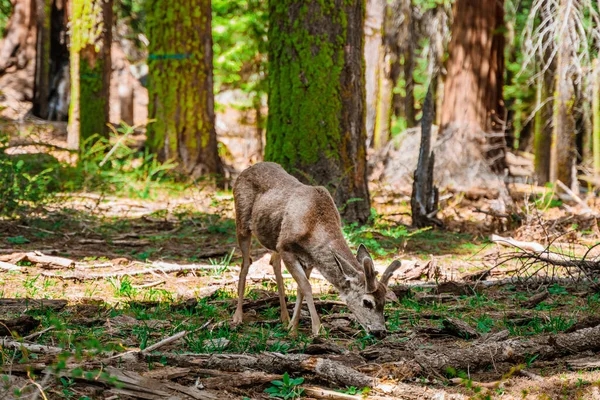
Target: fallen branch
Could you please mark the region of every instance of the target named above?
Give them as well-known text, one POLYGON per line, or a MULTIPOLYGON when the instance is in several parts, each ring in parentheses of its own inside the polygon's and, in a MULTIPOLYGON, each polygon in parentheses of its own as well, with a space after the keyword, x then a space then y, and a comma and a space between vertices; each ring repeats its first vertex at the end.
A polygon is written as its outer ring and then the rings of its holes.
POLYGON ((22 267, 9 263, 2 261, 0 261, 0 269, 1 269, 9 271, 19 271, 23 269, 22 267))
POLYGON ((33 252, 21 253, 16 253, 0 256, 0 261, 16 264, 19 262, 26 261, 33 263, 46 268, 55 268, 59 269, 64 268, 70 268, 76 263, 72 260, 63 257, 49 256, 37 251, 33 252))
POLYGON ((181 331, 176 334, 162 340, 148 347, 141 351, 141 354, 144 355, 150 354, 151 352, 156 350, 164 346, 180 339, 187 335, 189 333, 186 331, 181 331))
POLYGON ((64 349, 58 347, 35 344, 26 343, 14 340, 10 338, 6 337, 1 339, 0 340, 0 347, 17 350, 21 350, 24 349, 32 353, 39 353, 53 355, 58 354, 64 351, 64 349))
POLYGON ((554 266, 569 267, 574 267, 586 272, 591 272, 596 273, 600 272, 600 262, 583 259, 574 259, 566 255, 549 251, 549 249, 538 243, 534 242, 528 242, 520 241, 510 238, 506 238, 496 235, 491 235, 490 240, 501 245, 514 247, 524 251, 516 256, 518 258, 530 258, 540 262, 544 262, 554 266))
POLYGON ((566 363, 570 366, 569 367, 577 370, 594 369, 600 368, 600 359, 596 358, 584 358, 582 359, 571 360, 566 363))
POLYGON ((146 284, 138 285, 132 285, 133 288, 139 289, 155 287, 161 285, 165 283, 165 280, 157 280, 159 281, 151 282, 146 284))
POLYGON ((332 400, 362 400, 364 397, 361 395, 351 395, 338 392, 317 387, 311 386, 300 386, 303 390, 303 394, 309 397, 317 399, 332 400))
POLYGON ((42 276, 68 280, 75 280, 80 281, 97 279, 118 278, 126 276, 133 276, 160 273, 168 273, 185 271, 208 270, 212 270, 220 268, 225 268, 234 270, 239 267, 231 267, 210 265, 198 264, 187 264, 185 265, 157 263, 151 265, 154 267, 130 271, 124 271, 86 274, 86 273, 79 272, 68 274, 58 274, 46 272, 42 272, 42 276))

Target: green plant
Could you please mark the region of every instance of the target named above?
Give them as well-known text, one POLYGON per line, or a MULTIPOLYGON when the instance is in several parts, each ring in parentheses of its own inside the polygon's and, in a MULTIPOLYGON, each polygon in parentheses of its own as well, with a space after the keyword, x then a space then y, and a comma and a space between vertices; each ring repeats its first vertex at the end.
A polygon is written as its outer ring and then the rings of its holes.
POLYGON ((304 382, 304 378, 302 377, 292 379, 286 371, 283 376, 282 380, 275 380, 271 382, 272 386, 266 389, 265 392, 270 394, 270 397, 282 399, 284 400, 300 398, 304 390, 298 386, 304 382))
POLYGON ((569 293, 568 292, 565 287, 562 286, 557 283, 555 283, 550 287, 548 288, 548 292, 553 295, 566 295, 569 293))
POLYGON ((0 133, 0 194, 0 215, 12 216, 15 214, 28 208, 42 204, 49 200, 54 189, 53 184, 53 175, 56 170, 56 164, 44 164, 44 161, 40 159, 34 160, 35 157, 29 157, 30 155, 11 156, 4 154, 4 149, 7 144, 8 139, 0 133), (39 164, 46 168, 39 171, 39 164), (30 165, 26 163, 26 160, 30 161, 30 165))
POLYGON ((13 237, 9 237, 5 240, 9 243, 12 244, 25 244, 30 242, 28 239, 20 235, 19 236, 13 237))
POLYGON ((83 144, 79 160, 76 166, 67 170, 63 178, 67 190, 88 190, 106 193, 117 193, 143 199, 151 198, 154 191, 167 183, 167 174, 176 168, 177 164, 172 162, 159 162, 156 155, 145 149, 143 153, 128 146, 127 138, 133 131, 133 127, 123 125, 108 138, 94 135, 87 139, 83 144))
POLYGON ((344 388, 346 389, 340 389, 334 390, 340 393, 342 393, 350 395, 361 395, 366 396, 370 392, 370 388, 366 387, 360 389, 356 387, 352 386, 348 387, 344 388))
POLYGON ((125 297, 131 299, 135 297, 138 293, 138 289, 134 288, 128 275, 118 279, 115 278, 107 280, 112 287, 115 293, 115 296, 120 297, 125 297))

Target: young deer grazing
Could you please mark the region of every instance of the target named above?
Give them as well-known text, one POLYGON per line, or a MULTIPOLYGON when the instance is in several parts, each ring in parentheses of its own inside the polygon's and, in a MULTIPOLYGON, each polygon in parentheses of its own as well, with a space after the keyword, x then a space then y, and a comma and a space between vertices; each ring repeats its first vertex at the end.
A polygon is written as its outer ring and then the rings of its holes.
POLYGON ((342 235, 340 216, 331 196, 325 188, 305 185, 289 174, 279 164, 264 162, 252 166, 242 172, 235 183, 233 190, 235 204, 237 237, 243 258, 239 279, 237 308, 232 321, 234 325, 241 324, 243 315, 243 300, 246 278, 251 261, 249 254, 252 233, 263 246, 272 251, 271 264, 275 273, 281 309, 282 322, 289 322, 289 328, 297 331, 302 303, 305 298, 310 312, 313 334, 318 336, 321 325, 314 303, 309 277, 314 267, 338 290, 341 297, 366 331, 377 336, 383 336, 386 330, 383 312, 386 299, 388 280, 401 263, 395 260, 386 270, 379 281, 377 277, 372 259, 364 245, 360 245, 355 258, 342 235), (284 285, 281 270, 282 260, 298 285, 297 300, 291 321, 286 307, 284 285))

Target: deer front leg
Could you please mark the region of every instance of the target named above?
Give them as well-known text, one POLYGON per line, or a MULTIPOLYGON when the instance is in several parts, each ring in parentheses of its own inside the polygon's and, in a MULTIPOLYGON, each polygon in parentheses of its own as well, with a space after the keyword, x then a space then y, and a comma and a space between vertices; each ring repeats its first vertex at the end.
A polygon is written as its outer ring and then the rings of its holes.
POLYGON ((245 289, 246 279, 251 262, 250 253, 251 235, 242 235, 238 233, 238 241, 242 254, 243 259, 240 271, 238 285, 238 300, 236 310, 232 319, 232 325, 237 326, 243 322, 243 304, 245 289))
POLYGON ((298 286, 298 290, 297 299, 292 321, 290 324, 290 328, 297 330, 300 314, 300 310, 302 303, 302 298, 305 298, 307 303, 311 318, 312 332, 315 336, 319 335, 321 324, 314 302, 311 285, 309 280, 307 274, 294 254, 287 252, 282 252, 281 256, 288 270, 292 275, 298 286))
POLYGON ((287 309, 287 305, 285 297, 285 288, 281 270, 281 258, 277 252, 273 252, 271 258, 270 262, 273 268, 276 278, 277 285, 280 305, 280 316, 282 323, 289 323, 290 317, 287 309))
MULTIPOLYGON (((301 314, 302 303, 304 299, 304 297, 302 292, 298 287, 297 292, 297 297, 292 318, 288 327, 292 332, 296 332, 298 328, 300 320, 301 314)), ((309 279, 312 271, 312 267, 308 267, 310 268, 305 269, 305 273, 308 280, 309 279)))

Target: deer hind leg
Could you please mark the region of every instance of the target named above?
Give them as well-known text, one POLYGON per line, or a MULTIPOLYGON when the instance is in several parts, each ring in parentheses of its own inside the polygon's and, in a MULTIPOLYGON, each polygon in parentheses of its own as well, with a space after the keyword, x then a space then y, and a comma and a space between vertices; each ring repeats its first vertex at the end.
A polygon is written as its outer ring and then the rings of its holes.
POLYGON ((292 275, 298 286, 297 300, 290 326, 291 332, 297 332, 303 298, 305 298, 311 317, 312 332, 314 336, 318 335, 321 329, 321 325, 319 317, 315 307, 312 292, 312 288, 309 279, 312 268, 307 268, 306 273, 301 264, 293 254, 288 252, 282 252, 281 256, 288 270, 292 275))
POLYGON ((281 257, 277 252, 273 252, 271 258, 270 262, 273 268, 276 278, 277 285, 280 305, 280 316, 282 323, 289 323, 290 317, 287 309, 287 305, 285 295, 285 287, 282 275, 281 266, 281 257))
POLYGON ((243 259, 240 271, 238 285, 238 300, 236 310, 233 316, 232 323, 235 327, 243 322, 243 304, 245 289, 246 279, 250 265, 252 261, 250 255, 251 233, 243 234, 238 231, 237 236, 243 259))

